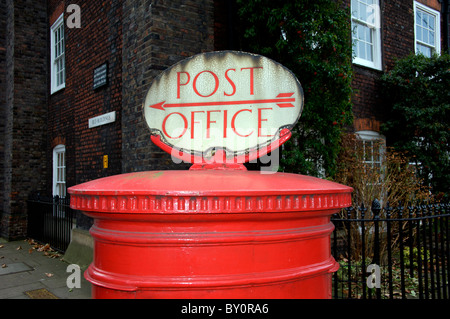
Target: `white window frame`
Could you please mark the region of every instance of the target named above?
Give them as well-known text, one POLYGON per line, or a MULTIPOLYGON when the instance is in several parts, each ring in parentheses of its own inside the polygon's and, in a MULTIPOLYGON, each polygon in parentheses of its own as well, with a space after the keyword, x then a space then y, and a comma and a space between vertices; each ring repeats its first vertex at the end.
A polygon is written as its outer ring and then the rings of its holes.
POLYGON ((354 4, 360 5, 358 3, 365 0, 351 0, 351 9, 352 45, 355 46, 355 41, 358 41, 355 36, 355 32, 357 31, 357 25, 362 25, 362 26, 370 29, 372 40, 372 53, 373 61, 356 56, 356 51, 354 51, 353 63, 378 70, 382 70, 381 36, 381 12, 379 4, 379 0, 373 0, 374 4, 368 6, 373 10, 370 14, 366 12, 368 15, 366 20, 362 20, 358 17, 353 15, 355 11, 356 13, 356 8, 353 8, 354 4))
POLYGON ((66 197, 66 150, 65 145, 59 144, 53 150, 53 196, 66 197))
POLYGON ((61 14, 57 20, 53 24, 50 29, 50 54, 51 58, 50 69, 51 67, 50 74, 50 84, 51 94, 52 94, 64 88, 65 88, 66 77, 65 72, 65 45, 64 22, 64 14, 61 14))
MULTIPOLYGON (((363 142, 364 153, 364 157, 363 162, 373 167, 377 164, 379 165, 380 171, 383 166, 384 159, 385 155, 385 150, 386 140, 384 136, 377 132, 366 130, 356 132, 358 139, 363 142), (379 152, 379 158, 375 159, 373 152, 370 155, 370 159, 366 161, 366 154, 365 143, 374 141, 382 141, 379 152)), ((373 149, 373 144, 370 148, 373 149)))
POLYGON ((441 49, 440 21, 440 12, 424 5, 418 2, 414 1, 414 49, 417 55, 419 54, 418 49, 418 44, 424 46, 431 48, 431 54, 435 53, 440 55, 441 49), (428 43, 421 41, 417 39, 417 12, 419 11, 425 12, 427 14, 434 16, 435 20, 435 24, 434 26, 435 30, 434 41, 434 47, 428 43))

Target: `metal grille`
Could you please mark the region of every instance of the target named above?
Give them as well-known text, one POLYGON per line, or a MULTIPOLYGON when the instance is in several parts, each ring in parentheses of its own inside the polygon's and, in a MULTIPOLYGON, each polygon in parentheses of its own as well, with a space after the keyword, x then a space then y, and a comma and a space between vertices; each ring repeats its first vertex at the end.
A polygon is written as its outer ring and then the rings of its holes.
POLYGON ((62 198, 58 196, 51 197, 41 196, 38 194, 30 197, 27 202, 28 208, 28 227, 27 232, 29 237, 43 243, 47 243, 56 250, 63 252, 65 251, 70 243, 71 237, 71 231, 75 224, 74 220, 75 216, 74 212, 70 207, 70 201, 69 196, 62 198))
POLYGON ((335 228, 332 238, 332 254, 340 264, 340 269, 333 276, 333 290, 334 298, 382 299, 407 298, 432 299, 450 299, 450 270, 449 227, 450 207, 449 203, 427 204, 414 206, 408 205, 396 207, 382 207, 376 199, 367 210, 363 204, 357 208, 350 207, 332 217, 335 228), (373 268, 378 271, 372 273, 373 268), (373 286, 372 279, 376 279, 373 286))

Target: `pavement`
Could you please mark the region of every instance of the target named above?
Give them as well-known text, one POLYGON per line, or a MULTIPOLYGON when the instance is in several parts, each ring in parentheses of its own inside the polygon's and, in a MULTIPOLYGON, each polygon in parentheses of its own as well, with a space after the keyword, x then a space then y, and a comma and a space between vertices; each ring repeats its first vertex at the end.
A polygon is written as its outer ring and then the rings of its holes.
POLYGON ((0 237, 0 299, 91 299, 91 285, 83 276, 85 269, 72 266, 63 260, 63 256, 45 246, 25 240, 15 241, 8 242, 0 237), (79 282, 79 288, 77 288, 79 282))

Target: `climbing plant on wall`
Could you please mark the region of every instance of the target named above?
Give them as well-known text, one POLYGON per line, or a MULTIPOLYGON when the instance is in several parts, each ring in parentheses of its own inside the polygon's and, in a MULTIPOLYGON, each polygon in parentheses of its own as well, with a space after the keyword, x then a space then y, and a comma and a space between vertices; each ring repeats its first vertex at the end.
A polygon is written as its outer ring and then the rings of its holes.
POLYGON ((284 65, 294 73, 302 84, 305 96, 305 103, 303 113, 293 132, 292 138, 283 146, 280 163, 282 171, 311 175, 333 177, 336 171, 336 160, 340 145, 341 134, 344 127, 352 122, 351 92, 352 62, 351 29, 349 10, 343 7, 337 2, 326 0, 283 0, 279 1, 265 0, 237 0, 239 23, 241 34, 241 46, 243 50, 264 55, 284 65))
POLYGON ((410 162, 416 164, 418 173, 424 180, 426 184, 432 187, 433 193, 449 193, 450 185, 450 85, 450 54, 435 55, 430 58, 420 55, 411 54, 407 57, 396 62, 393 69, 382 76, 381 80, 387 119, 382 128, 384 133, 389 136, 388 143, 400 151, 407 152, 410 162))

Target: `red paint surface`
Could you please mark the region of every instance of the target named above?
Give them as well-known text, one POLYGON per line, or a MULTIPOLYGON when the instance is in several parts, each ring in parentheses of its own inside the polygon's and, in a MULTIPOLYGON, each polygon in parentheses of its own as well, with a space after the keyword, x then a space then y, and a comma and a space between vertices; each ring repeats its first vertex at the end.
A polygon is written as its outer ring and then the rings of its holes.
POLYGON ((352 189, 342 185, 311 177, 292 174, 262 174, 252 171, 222 170, 193 170, 189 171, 156 171, 125 174, 108 177, 71 187, 71 207, 77 209, 94 218, 94 224, 91 230, 95 245, 93 262, 85 273, 86 278, 93 284, 93 298, 331 298, 331 275, 339 267, 330 253, 330 235, 333 229, 330 216, 338 210, 351 204, 350 196, 352 189))

